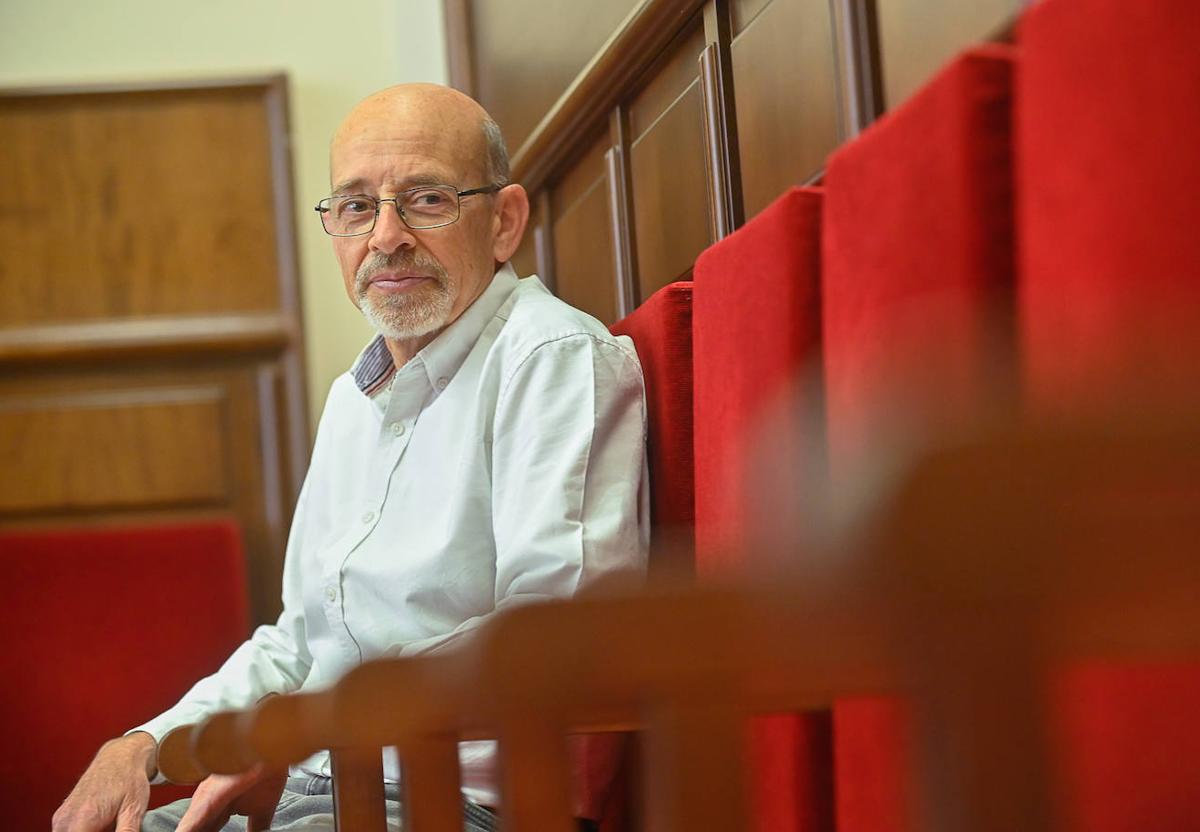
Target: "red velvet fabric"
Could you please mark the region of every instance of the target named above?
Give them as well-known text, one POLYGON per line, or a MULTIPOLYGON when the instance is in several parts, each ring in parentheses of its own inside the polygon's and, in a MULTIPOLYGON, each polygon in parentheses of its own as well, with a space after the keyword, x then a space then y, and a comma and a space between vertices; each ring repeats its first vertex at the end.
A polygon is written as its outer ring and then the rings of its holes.
MULTIPOLYGON (((103 741, 120 734, 171 706, 196 680, 216 669, 248 633, 248 611, 243 555, 238 529, 232 522, 218 521, 171 526, 10 532, 0 535, 0 564, 17 591, 0 613, 0 630, 8 635, 0 660, 0 673, 6 681, 0 705, 5 752, 0 758, 0 787, 4 811, 3 828, 17 830, 48 829, 52 814, 103 741)), ((166 787, 154 789, 154 805, 185 795, 188 790, 166 787)))
MULTIPOLYGON (((1018 315, 1026 409, 1037 416, 1139 415, 1165 409, 1172 415, 1195 413, 1200 386, 1200 152, 1200 6, 1192 1, 1048 0, 1030 9, 1019 30, 1022 54, 1017 90, 1019 228, 1021 249, 1018 315)), ((1059 682, 1056 700, 1069 828, 1099 832, 1200 829, 1200 666, 1078 667, 1059 682)))
MULTIPOLYGON (((820 313, 819 303, 821 192, 815 189, 792 189, 739 230, 702 253, 695 264, 694 344, 697 572, 702 578, 747 571, 763 564, 744 560, 765 551, 750 544, 761 513, 755 504, 759 497, 747 464, 757 456, 765 420, 781 398, 795 395, 795 381, 819 367, 820 313)), ((757 827, 774 832, 806 832, 833 828, 829 714, 792 714, 756 720, 752 730, 751 755, 757 827)), ((797 414, 816 405, 789 397, 787 404, 797 414)), ((776 465, 795 459, 795 448, 778 449, 776 465)))
MULTIPOLYGON (((912 446, 933 440, 1011 403, 1011 295, 1013 283, 1013 209, 1011 153, 1011 82, 1014 57, 1007 47, 989 46, 966 53, 944 68, 925 88, 834 154, 827 167, 823 291, 823 320, 831 483, 844 492, 912 446)), ((833 713, 838 832, 883 832, 907 828, 908 748, 900 704, 874 699, 837 702, 833 713)))
POLYGON ((1020 328, 1030 405, 1035 412, 1075 412, 1084 407, 1116 407, 1143 411, 1163 397, 1169 402, 1200 393, 1200 149, 1200 5, 1190 0, 1050 0, 1032 8, 1019 29, 1024 63, 1018 76, 1019 206, 1021 245, 1020 328))
MULTIPOLYGON (((610 327, 613 334, 629 336, 635 343, 644 375, 648 409, 648 434, 647 453, 649 466, 652 539, 651 570, 688 574, 693 568, 695 503, 694 499, 692 315, 693 283, 675 282, 657 291, 630 314, 610 327)), ((633 789, 639 764, 636 746, 627 742, 616 782, 584 785, 581 804, 586 807, 601 805, 601 827, 604 832, 616 832, 637 827, 633 821, 636 799, 633 789)), ((587 783, 589 778, 576 776, 576 783, 587 783)))
POLYGON ((629 336, 634 342, 643 368, 648 406, 648 454, 651 490, 651 515, 654 537, 668 537, 666 542, 689 553, 694 533, 695 511, 693 447, 692 282, 676 282, 660 289, 629 315, 611 326, 613 334, 629 336))

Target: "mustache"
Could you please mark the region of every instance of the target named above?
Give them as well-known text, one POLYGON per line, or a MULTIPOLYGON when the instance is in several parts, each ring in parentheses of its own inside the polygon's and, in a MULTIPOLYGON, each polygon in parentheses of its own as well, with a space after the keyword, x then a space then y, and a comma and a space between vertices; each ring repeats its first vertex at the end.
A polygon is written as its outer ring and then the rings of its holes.
POLYGON ((373 252, 364 259, 356 272, 355 288, 360 292, 364 292, 372 278, 379 273, 389 271, 415 272, 425 274, 432 274, 441 284, 446 282, 446 272, 440 263, 432 258, 411 252, 399 252, 388 254, 381 252, 373 252))

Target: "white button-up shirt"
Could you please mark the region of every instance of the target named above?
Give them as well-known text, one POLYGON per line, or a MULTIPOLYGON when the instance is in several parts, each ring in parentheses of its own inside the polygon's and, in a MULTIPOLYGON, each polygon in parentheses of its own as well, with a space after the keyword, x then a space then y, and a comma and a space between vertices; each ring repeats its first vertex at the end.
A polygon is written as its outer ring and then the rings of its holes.
MULTIPOLYGON (((270 692, 306 691, 329 685, 369 658, 416 655, 453 644, 499 610, 516 603, 569 596, 606 571, 644 566, 648 529, 644 451, 646 411, 640 365, 629 338, 614 338, 600 323, 556 299, 535 276, 521 280, 505 265, 480 297, 453 323, 403 367, 396 369, 381 337, 372 342, 330 391, 291 528, 283 574, 283 611, 275 625, 260 626, 217 672, 196 684, 175 707, 140 728, 161 739, 168 731, 222 709, 248 706, 270 692)), ((461 745, 464 794, 487 806, 499 802, 493 768, 494 742, 461 745)), ((305 772, 329 775, 328 754, 320 753, 299 766, 305 772)), ((390 752, 385 758, 385 779, 398 781, 398 765, 390 752)))

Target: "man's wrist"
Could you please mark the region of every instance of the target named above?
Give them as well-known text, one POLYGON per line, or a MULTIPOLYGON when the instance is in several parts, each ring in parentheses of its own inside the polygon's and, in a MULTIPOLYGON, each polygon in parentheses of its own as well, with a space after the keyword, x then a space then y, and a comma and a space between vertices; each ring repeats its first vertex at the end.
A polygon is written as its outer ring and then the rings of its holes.
POLYGON ((145 731, 134 731, 111 741, 105 745, 111 746, 119 744, 125 752, 142 765, 148 779, 153 780, 157 773, 157 742, 153 735, 145 731))

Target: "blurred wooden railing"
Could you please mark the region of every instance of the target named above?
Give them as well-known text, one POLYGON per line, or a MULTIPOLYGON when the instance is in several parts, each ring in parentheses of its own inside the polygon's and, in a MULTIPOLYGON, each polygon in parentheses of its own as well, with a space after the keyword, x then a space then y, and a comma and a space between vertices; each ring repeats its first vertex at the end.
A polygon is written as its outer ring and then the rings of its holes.
POLYGON ((1200 612, 1193 600, 1200 581, 1200 438, 1193 432, 1025 432, 1001 434, 927 456, 912 468, 852 540, 825 547, 809 542, 790 573, 731 587, 661 588, 515 609, 499 616, 466 648, 452 654, 366 663, 325 693, 272 697, 251 710, 221 714, 168 736, 159 763, 168 779, 190 781, 210 772, 238 772, 257 762, 289 765, 321 747, 334 749, 340 830, 383 830, 380 747, 397 746, 404 766, 407 821, 412 832, 461 829, 457 741, 492 736, 500 739, 504 828, 510 832, 567 832, 572 829, 564 738, 569 732, 637 728, 643 732, 646 830, 748 829, 742 727, 751 713, 793 710, 829 703, 837 695, 888 691, 903 694, 913 707, 917 755, 914 827, 924 830, 1048 830, 1056 827, 1044 714, 1047 675, 1066 659, 1200 656, 1200 612))

